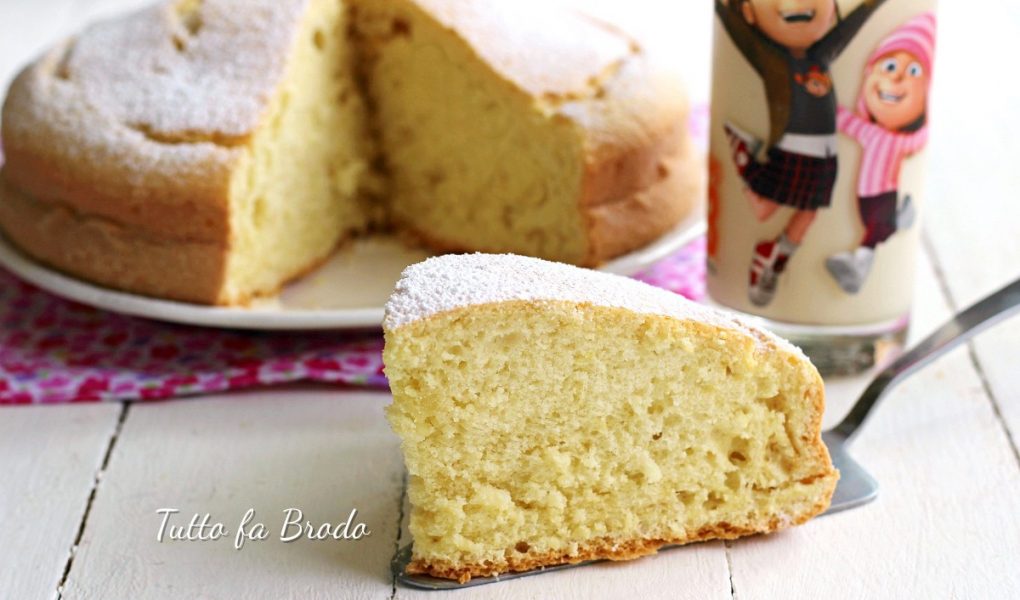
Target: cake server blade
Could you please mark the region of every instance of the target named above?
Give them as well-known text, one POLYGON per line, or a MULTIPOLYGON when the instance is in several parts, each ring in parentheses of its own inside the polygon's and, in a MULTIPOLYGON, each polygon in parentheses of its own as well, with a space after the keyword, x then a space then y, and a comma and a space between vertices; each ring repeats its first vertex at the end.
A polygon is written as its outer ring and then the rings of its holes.
POLYGON ((960 312, 911 349, 900 356, 873 379, 841 422, 829 431, 823 432, 822 437, 829 450, 833 463, 841 473, 830 507, 825 514, 830 514, 865 504, 877 498, 878 484, 848 453, 848 447, 879 401, 887 392, 910 376, 979 333, 1010 317, 1020 311, 1020 278, 960 312))
MULTIPOLYGON (((979 333, 1020 311, 1020 278, 961 312, 907 352, 903 354, 875 377, 839 424, 821 435, 828 449, 834 466, 840 471, 840 478, 829 507, 823 516, 864 505, 876 498, 878 493, 878 482, 851 457, 847 448, 879 401, 890 389, 935 360, 979 333)), ((449 590, 488 584, 582 566, 602 561, 593 561, 547 567, 524 572, 507 573, 491 577, 475 577, 466 583, 420 575, 407 574, 405 570, 411 558, 412 546, 408 544, 398 550, 391 563, 392 572, 396 582, 409 587, 427 590, 449 590)))
POLYGON ((858 463, 849 454, 843 439, 827 431, 822 434, 823 441, 828 448, 833 465, 841 474, 828 509, 822 515, 826 515, 860 506, 868 503, 877 498, 879 485, 877 481, 858 463))

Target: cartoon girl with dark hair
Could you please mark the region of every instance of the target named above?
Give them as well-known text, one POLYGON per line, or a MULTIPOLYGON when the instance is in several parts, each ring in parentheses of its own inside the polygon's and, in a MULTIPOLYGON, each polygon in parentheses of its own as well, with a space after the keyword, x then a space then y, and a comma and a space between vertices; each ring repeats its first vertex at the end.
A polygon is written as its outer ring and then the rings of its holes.
POLYGON ((745 184, 745 194, 758 221, 767 220, 782 206, 792 207, 795 212, 778 238, 757 243, 751 263, 749 297, 754 305, 763 306, 771 302, 776 290, 776 280, 812 225, 818 209, 829 207, 837 172, 836 149, 836 99, 828 68, 884 0, 867 0, 841 19, 835 0, 715 0, 716 13, 734 43, 763 80, 769 107, 770 131, 766 144, 730 123, 725 123, 725 132, 730 142, 736 167, 745 184), (765 145, 765 160, 757 156, 765 145))
POLYGON ((913 222, 914 211, 909 194, 899 203, 898 180, 903 159, 923 149, 927 141, 927 98, 930 85, 936 33, 935 15, 929 11, 910 19, 881 42, 866 63, 863 83, 855 112, 839 106, 838 125, 840 131, 856 139, 862 151, 857 187, 858 209, 865 232, 858 247, 852 251, 839 253, 826 260, 826 267, 843 290, 849 293, 857 293, 870 273, 877 246, 913 222))

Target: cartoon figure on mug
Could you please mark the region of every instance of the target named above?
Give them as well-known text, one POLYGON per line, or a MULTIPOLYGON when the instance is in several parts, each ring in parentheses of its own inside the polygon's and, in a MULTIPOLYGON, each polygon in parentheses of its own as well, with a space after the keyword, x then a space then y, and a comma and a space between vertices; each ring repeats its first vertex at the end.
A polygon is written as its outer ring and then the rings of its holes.
POLYGON ((899 201, 899 175, 903 159, 923 149, 927 141, 927 102, 931 79, 936 30, 935 15, 929 12, 912 18, 882 41, 868 59, 855 112, 841 106, 838 110, 838 126, 840 131, 856 139, 861 148, 861 158, 856 189, 859 215, 865 231, 858 247, 829 257, 825 265, 841 288, 851 294, 857 293, 866 280, 874 261, 876 247, 900 230, 908 228, 914 223, 915 209, 908 193, 899 201))
POLYGON ((749 300, 757 306, 769 305, 775 294, 778 278, 810 229, 818 210, 830 206, 837 171, 836 148, 836 98, 828 68, 884 0, 866 0, 847 15, 841 16, 835 0, 715 0, 716 13, 732 41, 763 80, 769 109, 770 129, 767 141, 759 140, 730 121, 723 124, 736 168, 744 183, 744 193, 757 220, 766 221, 782 207, 792 208, 793 212, 780 237, 757 243, 752 257, 749 276, 749 300))

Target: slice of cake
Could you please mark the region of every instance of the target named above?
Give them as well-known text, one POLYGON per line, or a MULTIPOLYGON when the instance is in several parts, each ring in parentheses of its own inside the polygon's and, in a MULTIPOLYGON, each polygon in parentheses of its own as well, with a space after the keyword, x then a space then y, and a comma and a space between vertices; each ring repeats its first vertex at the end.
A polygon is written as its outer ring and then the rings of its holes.
POLYGON ((827 508, 838 477, 819 434, 825 396, 819 374, 799 350, 788 343, 724 315, 636 281, 530 258, 478 254, 435 258, 407 268, 386 308, 384 360, 394 399, 387 416, 401 439, 407 468, 414 552, 408 572, 460 580, 594 559, 627 559, 655 552, 660 546, 774 531, 804 522, 827 508))
POLYGON ((674 76, 653 62, 638 42, 610 25, 552 3, 530 0, 359 0, 354 3, 361 63, 390 181, 389 205, 395 222, 439 250, 511 252, 589 266, 647 244, 674 226, 693 206, 702 181, 703 164, 685 134, 687 99, 674 76))
POLYGON ((0 180, 0 229, 15 245, 38 260, 82 278, 136 293, 201 303, 237 304, 274 290, 322 262, 341 241, 389 220, 435 249, 512 251, 590 266, 653 241, 693 208, 702 183, 701 162, 685 130, 686 103, 678 85, 628 36, 591 18, 533 0, 174 0, 88 28, 27 67, 13 82, 3 108, 2 135, 6 160, 0 180))

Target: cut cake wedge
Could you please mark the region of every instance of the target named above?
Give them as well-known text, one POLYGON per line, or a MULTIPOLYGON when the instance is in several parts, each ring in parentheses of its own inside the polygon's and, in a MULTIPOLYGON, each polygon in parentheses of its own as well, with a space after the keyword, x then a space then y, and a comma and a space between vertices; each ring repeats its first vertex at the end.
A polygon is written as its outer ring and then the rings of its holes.
POLYGON ((769 532, 801 523, 826 510, 838 478, 819 434, 825 396, 818 372, 798 349, 778 338, 668 292, 628 279, 521 256, 477 254, 434 258, 407 268, 386 308, 384 361, 394 397, 387 416, 400 437, 409 476, 410 526, 415 546, 408 572, 461 580, 594 559, 628 559, 654 552, 664 545, 769 532))

